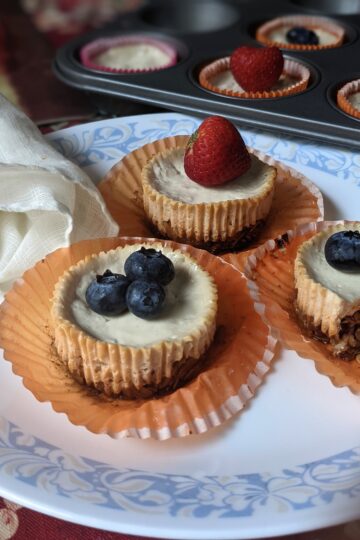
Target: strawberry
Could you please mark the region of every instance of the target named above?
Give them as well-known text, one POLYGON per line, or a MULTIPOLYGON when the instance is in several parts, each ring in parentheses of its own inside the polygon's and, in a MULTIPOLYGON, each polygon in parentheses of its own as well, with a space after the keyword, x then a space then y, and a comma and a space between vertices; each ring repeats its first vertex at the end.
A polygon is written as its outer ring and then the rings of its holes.
POLYGON ((240 176, 246 172, 250 167, 251 163, 251 159, 241 136, 233 124, 225 118, 218 116, 211 116, 204 120, 196 131, 190 137, 185 150, 184 163, 185 171, 189 178, 196 182, 205 186, 214 186, 223 184, 240 176))
POLYGON ((234 51, 230 58, 230 69, 235 79, 244 90, 252 92, 269 90, 278 80, 283 70, 284 60, 282 53, 277 47, 262 48, 258 48, 246 46, 241 46, 234 51))

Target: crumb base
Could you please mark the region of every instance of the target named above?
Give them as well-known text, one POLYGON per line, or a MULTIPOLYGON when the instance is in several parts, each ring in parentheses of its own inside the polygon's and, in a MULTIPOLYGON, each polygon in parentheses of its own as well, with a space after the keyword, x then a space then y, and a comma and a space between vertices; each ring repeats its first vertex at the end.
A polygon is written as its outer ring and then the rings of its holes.
POLYGON ((344 317, 341 321, 340 326, 340 330, 338 336, 330 336, 322 331, 320 325, 315 325, 313 317, 303 313, 295 302, 295 309, 297 318, 300 325, 305 334, 309 337, 324 344, 330 353, 336 358, 349 361, 353 360, 360 361, 360 310, 356 311, 353 315, 344 317))
POLYGON ((213 254, 217 254, 218 255, 224 253, 240 251, 248 247, 257 239, 265 224, 265 220, 261 219, 254 224, 237 231, 234 235, 223 240, 209 241, 198 240, 194 238, 186 237, 179 237, 172 235, 165 236, 152 222, 149 226, 156 237, 164 239, 170 239, 180 243, 190 244, 196 248, 203 249, 213 254))
POLYGON ((136 400, 160 397, 170 393, 189 382, 201 372, 207 364, 207 360, 205 356, 198 358, 190 357, 179 361, 173 364, 171 376, 165 377, 159 382, 145 382, 142 387, 137 388, 135 385, 131 384, 124 388, 116 395, 113 391, 113 385, 112 381, 101 381, 86 383, 81 361, 77 371, 67 372, 80 384, 88 388, 89 392, 94 392, 98 395, 102 395, 108 398, 131 400, 136 400))

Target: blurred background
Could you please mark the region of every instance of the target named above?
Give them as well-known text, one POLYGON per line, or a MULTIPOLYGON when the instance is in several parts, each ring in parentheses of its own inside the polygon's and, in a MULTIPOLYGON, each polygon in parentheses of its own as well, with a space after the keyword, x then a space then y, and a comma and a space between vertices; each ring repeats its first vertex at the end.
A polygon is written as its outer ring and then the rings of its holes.
MULTIPOLYGON (((143 0, 0 0, 0 92, 27 113, 45 132, 81 121, 91 120, 98 116, 96 109, 83 93, 69 88, 55 78, 52 72, 51 65, 56 49, 74 37, 93 29, 101 27, 123 13, 139 8, 143 0)), ((124 102, 123 114, 131 114, 142 111, 133 110, 136 105, 124 102)))

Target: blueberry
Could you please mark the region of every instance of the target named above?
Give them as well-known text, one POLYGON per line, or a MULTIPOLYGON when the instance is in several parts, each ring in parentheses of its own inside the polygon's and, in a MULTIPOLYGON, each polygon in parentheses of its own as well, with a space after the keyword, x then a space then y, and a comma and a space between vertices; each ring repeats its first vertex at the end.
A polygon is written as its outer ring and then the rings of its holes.
POLYGON ((175 270, 172 261, 161 252, 151 248, 147 249, 143 247, 141 249, 132 253, 125 262, 124 269, 127 277, 132 280, 141 279, 141 280, 156 281, 163 285, 169 284, 175 276, 175 270))
POLYGON ((143 319, 150 319, 156 317, 160 311, 165 299, 165 291, 161 284, 154 281, 136 280, 131 283, 127 290, 126 297, 127 306, 130 312, 143 319))
POLYGON ((91 310, 99 314, 110 316, 119 315, 127 309, 126 300, 126 291, 131 282, 126 276, 119 274, 115 274, 108 270, 107 269, 103 275, 97 275, 95 280, 92 281, 88 287, 85 294, 86 301, 91 310))
POLYGON ((286 37, 289 43, 303 45, 319 45, 319 39, 316 33, 312 30, 308 29, 304 27, 294 27, 289 29, 286 35, 286 37))
POLYGON ((356 271, 360 272, 360 232, 348 230, 349 231, 341 231, 336 233, 329 237, 325 245, 325 257, 327 262, 336 269, 346 271, 356 271))

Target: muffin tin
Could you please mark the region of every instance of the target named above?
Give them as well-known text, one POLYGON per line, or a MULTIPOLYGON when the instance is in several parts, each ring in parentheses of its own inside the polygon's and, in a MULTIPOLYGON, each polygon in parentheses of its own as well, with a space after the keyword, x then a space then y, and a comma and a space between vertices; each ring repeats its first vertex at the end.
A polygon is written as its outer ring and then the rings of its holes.
POLYGON ((360 70, 357 66, 357 59, 360 54, 360 5, 358 0, 291 0, 275 0, 270 4, 264 0, 181 0, 157 0, 144 4, 137 12, 123 15, 104 28, 91 32, 73 40, 58 50, 54 63, 55 74, 65 83, 92 94, 98 107, 104 112, 115 114, 120 112, 120 99, 124 98, 153 106, 201 116, 216 114, 225 116, 241 127, 248 126, 288 135, 297 135, 328 143, 360 148, 360 121, 342 112, 336 105, 336 91, 349 80, 360 78, 360 70), (254 37, 256 28, 268 19, 289 14, 315 14, 329 17, 346 29, 346 40, 342 46, 334 49, 307 52, 283 51, 285 58, 292 58, 306 65, 311 73, 310 83, 306 90, 296 95, 274 99, 244 99, 219 95, 202 88, 198 82, 198 73, 204 65, 217 58, 229 55, 235 48, 243 44, 254 45, 258 43, 254 37), (176 65, 160 71, 149 73, 115 74, 86 68, 79 62, 79 50, 85 44, 100 37, 110 37, 120 33, 124 35, 137 33, 161 39, 176 47, 180 59, 176 65))

